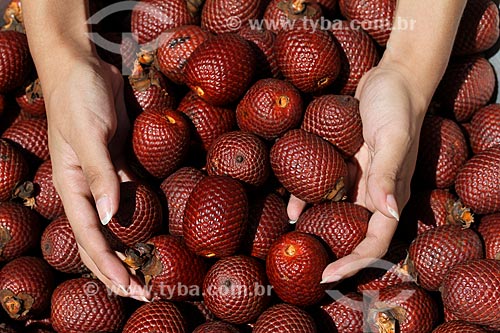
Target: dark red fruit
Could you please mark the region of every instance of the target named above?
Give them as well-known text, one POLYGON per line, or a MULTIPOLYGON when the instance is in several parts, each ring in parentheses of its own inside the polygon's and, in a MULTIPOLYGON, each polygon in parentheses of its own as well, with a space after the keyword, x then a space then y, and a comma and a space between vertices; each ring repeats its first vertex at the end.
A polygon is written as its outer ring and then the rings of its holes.
POLYGON ((222 135, 217 138, 208 151, 206 168, 209 175, 226 175, 250 185, 259 186, 263 185, 269 176, 270 172, 269 152, 264 142, 258 137, 251 133, 240 131, 234 131, 222 135))
POLYGON ((39 79, 37 79, 30 83, 16 95, 16 100, 20 108, 26 112, 34 117, 45 117, 46 112, 42 89, 39 79))
POLYGON ((495 76, 494 71, 490 63, 484 58, 480 56, 472 56, 463 59, 452 61, 449 65, 436 92, 436 98, 440 101, 443 108, 453 111, 454 116, 458 122, 464 122, 469 120, 478 109, 486 106, 492 96, 495 85, 495 76))
POLYGON ((28 172, 28 166, 21 152, 11 144, 0 138, 0 201, 8 201, 12 196, 15 186, 27 176, 28 172))
POLYGON ((412 283, 405 283, 389 287, 381 290, 378 298, 373 298, 368 311, 368 320, 370 327, 373 331, 384 332, 423 333, 430 333, 437 322, 438 318, 438 306, 432 297, 423 289, 412 283))
POLYGON ((51 294, 54 287, 53 282, 54 278, 53 273, 49 265, 42 259, 34 257, 20 257, 6 264, 0 271, 0 301, 3 308, 12 319, 19 320, 25 320, 40 313, 49 307, 51 294))
POLYGON ((318 136, 300 129, 296 129, 288 132, 279 139, 275 143, 271 150, 270 159, 272 168, 275 174, 278 179, 288 191, 298 198, 307 202, 314 203, 326 200, 339 200, 343 198, 345 192, 344 187, 344 180, 347 176, 347 167, 345 161, 335 147, 325 140, 318 136))
POLYGON ((466 322, 467 321, 453 320, 455 321, 450 321, 442 324, 435 328, 431 333, 487 333, 487 331, 480 326, 466 322))
POLYGON ((497 214, 492 214, 482 217, 481 221, 479 225, 478 231, 482 238, 484 243, 485 251, 485 257, 489 259, 493 259, 500 260, 500 213, 495 213, 497 214))
POLYGON ((205 176, 200 170, 189 167, 182 167, 163 181, 160 186, 161 189, 165 195, 168 207, 168 221, 169 233, 174 236, 183 236, 183 225, 184 213, 188 199, 196 186, 205 176))
POLYGON ((206 276, 203 285, 204 299, 208 308, 219 318, 230 323, 237 324, 252 322, 264 311, 267 306, 270 296, 264 265, 255 259, 250 257, 242 256, 234 256, 219 260, 209 271, 206 276))
POLYGON ((260 259, 265 260, 271 245, 283 234, 287 232, 290 228, 285 201, 277 194, 271 193, 261 197, 251 199, 249 213, 249 228, 248 226, 245 242, 245 247, 250 255, 260 259))
POLYGON ((223 257, 233 255, 239 248, 242 242, 247 225, 248 213, 248 199, 242 184, 236 180, 226 176, 207 176, 198 183, 188 200, 185 211, 183 228, 186 244, 192 251, 199 255, 209 257, 223 257))
POLYGON ((312 317, 305 311, 295 306, 284 303, 282 304, 275 305, 264 312, 259 317, 253 328, 253 333, 291 333, 295 332, 308 333, 318 333, 316 325, 312 317))
POLYGON ((491 104, 477 111, 472 118, 470 124, 470 142, 472 151, 476 154, 495 145, 500 145, 500 104, 491 104))
POLYGON ((33 66, 29 50, 27 39, 24 33, 13 31, 0 31, 0 54, 3 55, 0 61, 0 95, 20 87, 30 73, 33 66))
POLYGON ((188 60, 185 67, 186 81, 187 85, 199 96, 207 102, 214 105, 226 105, 237 101, 245 92, 250 84, 255 71, 255 57, 252 48, 248 42, 237 34, 229 33, 211 37, 196 49, 188 60))
POLYGON ((480 214, 488 214, 500 211, 500 178, 500 146, 494 146, 472 157, 460 170, 456 178, 455 187, 457 193, 463 204, 471 208, 473 212, 480 214))
POLYGON ((313 206, 305 211, 298 220, 296 230, 312 234, 317 236, 324 240, 330 247, 336 258, 340 258, 350 254, 355 247, 365 238, 366 233, 370 216, 370 212, 363 207, 358 205, 346 202, 328 202, 313 206))
POLYGON ((266 270, 269 281, 277 295, 284 301, 291 304, 299 306, 309 306, 318 303, 326 294, 327 284, 321 284, 323 271, 330 262, 328 252, 320 241, 313 236, 305 233, 295 231, 283 235, 273 243, 266 259, 266 270))
MULTIPOLYGON (((135 39, 131 38, 127 36, 121 36, 121 40, 119 41, 120 45, 121 64, 118 68, 122 67, 122 70, 127 71, 131 73, 133 69, 134 63, 137 58, 137 54, 139 51, 139 47, 135 39)), ((121 72, 124 73, 126 72, 121 72)))
POLYGON ((213 322, 208 322, 197 327, 193 332, 194 333, 240 333, 240 330, 239 330, 233 326, 231 324, 219 321, 215 321, 213 322))
POLYGON ((264 13, 264 17, 265 29, 278 33, 279 31, 292 29, 296 25, 304 25, 308 28, 308 24, 315 24, 322 17, 322 9, 316 1, 294 0, 271 0, 268 5, 264 13))
POLYGON ((47 121, 44 117, 39 119, 30 119, 20 120, 11 125, 2 135, 2 139, 7 139, 17 144, 25 154, 26 159, 31 163, 35 163, 49 159, 47 121))
POLYGON ((97 280, 89 278, 78 278, 65 281, 58 285, 52 294, 51 305, 51 319, 53 328, 58 332, 62 333, 71 332, 120 332, 125 320, 124 306, 122 299, 110 293, 106 288, 104 284, 97 280))
POLYGON ((349 157, 355 154, 364 142, 362 128, 361 117, 359 111, 359 101, 350 96, 324 95, 313 100, 308 106, 305 113, 301 128, 304 130, 317 135, 330 142, 345 156, 349 157))
POLYGON ((78 252, 78 246, 74 235, 68 220, 65 216, 61 216, 50 223, 45 229, 42 235, 41 242, 41 247, 43 258, 55 269, 64 273, 77 274, 83 273, 88 271, 81 259, 78 252))
POLYGON ((157 60, 160 69, 165 76, 177 84, 185 84, 185 79, 184 68, 188 59, 196 48, 209 38, 209 34, 198 26, 192 25, 185 25, 164 32, 159 42, 159 47, 157 50, 157 60))
POLYGON ((184 25, 196 24, 198 20, 198 6, 201 1, 191 0, 174 0, 170 1, 156 0, 141 0, 135 7, 132 12, 131 21, 131 28, 139 44, 144 44, 152 41, 159 37, 164 31, 170 29, 184 25))
POLYGON ((458 319, 485 326, 492 330, 500 330, 500 261, 489 259, 474 259, 454 266, 447 274, 443 282, 441 293, 444 305, 458 319))
POLYGON ((317 92, 331 85, 337 77, 340 71, 341 65, 340 54, 337 46, 331 34, 327 31, 317 30, 297 24, 293 29, 283 30, 279 32, 276 38, 274 50, 275 50, 278 66, 285 78, 293 84, 300 90, 307 93, 317 92))
POLYGON ((203 151, 207 151, 218 136, 230 131, 236 126, 236 119, 234 109, 214 106, 204 101, 193 92, 189 92, 182 100, 177 110, 185 114, 190 119, 194 129, 193 137, 200 144, 203 151))
POLYGON ((368 34, 363 29, 353 29, 348 21, 339 21, 340 23, 330 30, 341 48, 340 53, 341 55, 342 67, 338 78, 334 85, 335 89, 343 95, 354 95, 357 87, 364 74, 374 67, 375 67, 379 60, 379 56, 374 42, 368 34))
MULTIPOLYGON (((64 214, 64 209, 62 201, 53 183, 52 168, 51 160, 47 160, 41 164, 36 173, 33 181, 35 192, 33 207, 38 213, 47 219, 52 220, 64 214)), ((27 205, 31 205, 28 198, 27 205)))
POLYGON ((201 24, 202 28, 215 34, 227 33, 232 32, 236 32, 240 29, 242 24, 260 18, 264 5, 267 1, 261 0, 248 1, 240 0, 206 0, 201 13, 201 24))
POLYGON ((453 185, 457 174, 459 170, 466 161, 468 156, 468 147, 464 136, 459 126, 452 120, 436 116, 427 116, 424 120, 421 131, 418 156, 415 173, 419 180, 424 184, 433 188, 448 188, 453 185))
POLYGON ((368 1, 364 0, 339 0, 340 9, 342 13, 349 21, 362 22, 365 30, 380 46, 385 46, 389 38, 392 29, 395 11, 396 9, 396 0, 383 0, 379 1, 373 0, 368 1))
POLYGON ((173 303, 162 301, 156 301, 156 302, 144 304, 135 311, 127 321, 123 329, 122 333, 148 333, 152 332, 173 333, 187 333, 187 324, 185 319, 179 309, 173 303))
POLYGON ((0 203, 0 262, 6 262, 20 256, 36 246, 38 243, 41 230, 40 222, 37 215, 32 210, 17 203, 11 202, 0 203))
POLYGON ((256 78, 278 77, 280 74, 274 51, 275 35, 273 32, 264 28, 257 28, 249 25, 244 25, 238 33, 243 38, 250 42, 255 54, 257 66, 256 71, 256 78))
POLYGON ((298 126, 302 117, 303 111, 303 105, 302 98, 299 91, 291 84, 285 81, 274 79, 264 79, 255 83, 248 91, 238 105, 236 111, 236 116, 239 128, 244 131, 251 132, 262 137, 267 140, 272 140, 281 136, 288 131, 298 126))
POLYGON ((206 271, 206 266, 202 258, 197 256, 189 250, 181 239, 170 235, 160 235, 152 238, 145 244, 140 242, 132 249, 127 249, 125 262, 131 267, 142 272, 145 278, 154 300, 161 299, 165 299, 177 301, 182 300, 186 300, 198 296, 206 271))
POLYGON ((363 315, 363 296, 359 294, 350 292, 340 298, 335 300, 331 300, 327 303, 320 306, 319 317, 316 321, 324 332, 351 333, 362 333, 364 324, 363 315))
POLYGON ((477 233, 470 229, 463 229, 462 227, 454 225, 444 225, 432 229, 416 237, 410 246, 409 251, 409 258, 411 261, 411 274, 415 277, 418 285, 430 291, 438 291, 446 274, 454 265, 472 259, 481 258, 484 256, 482 243, 480 238, 477 233))
POLYGON ((133 150, 138 161, 144 169, 156 178, 165 178, 176 170, 182 163, 188 151, 190 134, 188 122, 181 113, 170 109, 151 109, 140 114, 134 122, 132 137, 133 150))
POLYGON ((479 53, 487 50, 494 46, 499 37, 499 10, 497 4, 490 0, 477 0, 473 1, 468 1, 461 20, 457 34, 453 51, 453 55, 469 55, 479 53))

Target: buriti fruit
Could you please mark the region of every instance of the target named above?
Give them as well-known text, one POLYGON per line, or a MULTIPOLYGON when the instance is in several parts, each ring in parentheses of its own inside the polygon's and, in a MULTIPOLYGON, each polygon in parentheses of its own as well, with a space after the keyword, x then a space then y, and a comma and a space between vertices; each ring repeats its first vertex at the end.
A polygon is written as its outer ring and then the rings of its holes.
POLYGON ((14 90, 22 85, 33 67, 31 59, 26 34, 14 31, 0 31, 0 52, 3 56, 0 62, 0 95, 14 90))
POLYGON ((256 59, 256 78, 267 78, 272 77, 276 78, 281 74, 277 65, 276 57, 274 52, 275 34, 271 31, 264 28, 256 28, 249 25, 243 25, 238 34, 249 42, 254 51, 256 59))
POLYGON ((440 325, 433 330, 432 333, 487 333, 487 331, 480 326, 464 321, 456 320, 446 322, 440 325))
POLYGON ((483 239, 485 250, 485 257, 489 259, 493 259, 500 260, 500 213, 496 213, 488 215, 482 217, 479 226, 478 231, 483 239))
POLYGON ((500 104, 491 104, 477 111, 473 116, 470 123, 470 144, 473 152, 476 154, 489 148, 495 145, 500 145, 500 104))
POLYGON ((313 314, 315 320, 318 325, 321 332, 354 333, 362 333, 364 324, 363 315, 363 295, 351 292, 336 300, 330 300, 324 304, 323 301, 319 307, 318 314, 313 314))
POLYGON ((201 24, 202 28, 215 34, 219 34, 233 32, 233 33, 238 31, 242 24, 246 23, 251 20, 258 19, 263 11, 263 4, 267 1, 261 0, 248 1, 240 0, 206 0, 201 12, 201 24), (239 25, 235 25, 234 22, 239 22, 239 25))
POLYGON ((50 159, 41 164, 37 171, 33 180, 34 192, 32 198, 28 198, 26 204, 33 207, 39 214, 48 219, 52 220, 64 214, 64 209, 62 201, 53 183, 52 170, 52 164, 50 159))
POLYGON ((240 330, 239 330, 233 326, 231 324, 220 321, 214 321, 212 322, 208 322, 197 327, 193 332, 194 333, 240 333, 240 330))
POLYGON ((138 308, 130 317, 127 321, 123 329, 122 333, 148 333, 152 332, 173 333, 188 333, 186 321, 180 310, 173 303, 164 301, 156 301, 154 302, 145 304, 138 308))
POLYGON ((312 317, 305 311, 293 305, 283 303, 272 306, 260 315, 253 328, 253 333, 290 333, 294 332, 309 333, 317 333, 317 327, 312 317))
POLYGON ((9 200, 16 185, 20 182, 24 180, 28 173, 28 166, 25 159, 20 151, 6 140, 0 139, 0 201, 5 201, 9 200))
POLYGON ((28 84, 16 94, 16 101, 21 109, 34 117, 38 117, 43 118, 46 114, 45 103, 41 86, 39 79, 36 79, 28 84))
POLYGON ((36 118, 32 119, 25 119, 17 121, 8 128, 6 130, 2 135, 2 139, 7 139, 16 144, 20 147, 30 165, 37 165, 42 161, 49 159, 47 120, 44 118, 36 118))

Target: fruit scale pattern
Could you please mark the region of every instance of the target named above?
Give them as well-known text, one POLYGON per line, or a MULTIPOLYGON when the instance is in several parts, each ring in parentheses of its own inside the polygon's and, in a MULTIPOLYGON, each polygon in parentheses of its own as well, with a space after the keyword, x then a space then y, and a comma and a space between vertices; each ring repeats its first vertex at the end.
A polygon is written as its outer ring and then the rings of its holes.
MULTIPOLYGON (((500 105, 492 102, 496 74, 487 57, 499 37, 499 7, 491 0, 469 0, 463 15, 450 63, 424 121, 410 199, 388 252, 381 261, 338 284, 320 284, 321 273, 328 263, 347 255, 364 238, 371 212, 350 201, 348 164, 363 143, 358 101, 352 96, 363 74, 375 67, 383 52, 390 31, 351 29, 350 20, 392 20, 397 0, 204 0, 141 0, 131 12, 113 16, 112 26, 129 27, 134 37, 122 40, 120 56, 98 47, 100 57, 132 74, 124 75, 127 110, 132 124, 124 153, 137 178, 121 185, 121 202, 118 212, 102 231, 112 248, 152 293, 149 303, 116 296, 92 275, 80 260, 77 244, 52 180, 42 85, 35 72, 23 27, 20 0, 12 0, 5 12, 6 23, 0 33, 0 332, 43 332, 76 333, 92 332, 245 333, 399 332, 404 333, 500 332, 500 105), (245 23, 254 20, 318 20, 322 18, 342 20, 341 30, 308 31, 305 27, 288 29, 284 25, 253 27, 245 23), (309 203, 305 211, 295 225, 288 222, 286 203, 291 194, 309 203), (242 26, 232 26, 235 17, 242 26), (334 290, 342 297, 331 297, 334 290)), ((108 5, 107 1, 91 1, 92 14, 108 5)), ((95 30, 106 35, 106 25, 97 23, 95 30)))

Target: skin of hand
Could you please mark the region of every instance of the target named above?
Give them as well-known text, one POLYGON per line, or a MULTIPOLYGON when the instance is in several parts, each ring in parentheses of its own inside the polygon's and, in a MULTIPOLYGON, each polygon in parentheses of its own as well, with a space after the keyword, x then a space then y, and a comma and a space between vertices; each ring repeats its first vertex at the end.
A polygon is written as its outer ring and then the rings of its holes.
POLYGON ((119 183, 130 179, 121 157, 130 126, 126 111, 123 94, 123 82, 121 74, 115 67, 99 59, 86 34, 86 1, 70 2, 28 0, 23 3, 27 36, 41 82, 47 111, 49 144, 53 170, 53 181, 65 207, 65 211, 77 241, 82 260, 93 273, 112 290, 118 294, 142 300, 149 296, 138 279, 126 268, 118 256, 109 246, 101 231, 102 224, 106 224, 117 211, 119 204, 119 183), (37 25, 45 21, 43 30, 37 25), (56 28, 51 31, 47 26, 56 28), (47 20, 53 24, 47 25, 47 20))
MULTIPOLYGON (((414 29, 393 30, 385 52, 378 66, 364 75, 356 91, 356 96, 360 102, 360 110, 363 126, 364 144, 349 163, 350 200, 369 209, 372 213, 365 239, 356 247, 352 253, 328 265, 323 273, 323 283, 335 282, 351 276, 385 254, 392 239, 398 223, 400 211, 408 201, 410 194, 410 184, 416 162, 420 131, 425 114, 433 94, 447 66, 457 29, 466 1, 448 0, 437 2, 430 0, 415 2, 411 0, 399 0, 395 17, 414 22, 414 29), (430 11, 436 15, 428 15, 430 11)), ((292 195, 287 208, 290 220, 296 221, 307 204, 292 195)))

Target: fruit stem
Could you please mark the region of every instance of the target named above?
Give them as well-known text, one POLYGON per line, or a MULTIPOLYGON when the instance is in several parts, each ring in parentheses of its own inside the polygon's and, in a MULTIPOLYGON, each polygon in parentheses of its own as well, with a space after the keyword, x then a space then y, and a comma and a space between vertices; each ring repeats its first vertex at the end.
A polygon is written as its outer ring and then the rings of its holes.
POLYGON ((287 246, 285 250, 285 254, 288 256, 294 256, 296 252, 296 250, 295 246, 290 244, 290 245, 287 246))
POLYGON ((26 181, 15 187, 13 194, 13 198, 17 198, 22 199, 25 206, 32 208, 34 208, 36 204, 35 195, 35 184, 30 181, 26 181))
POLYGON ((22 6, 20 0, 15 0, 10 2, 4 13, 4 22, 6 22, 2 29, 3 30, 17 31, 25 34, 25 30, 23 25, 22 6))
POLYGON ((9 242, 11 239, 12 238, 8 229, 1 226, 0 227, 0 255, 1 257, 4 248, 9 242))
POLYGON ((186 0, 186 3, 188 11, 192 17, 197 17, 199 14, 200 10, 203 5, 205 1, 206 0, 186 0))
POLYGON ((282 95, 277 100, 277 105, 282 108, 283 108, 287 107, 289 103, 289 99, 288 96, 282 95))
POLYGON ((337 201, 344 200, 346 196, 345 193, 346 193, 344 183, 344 177, 340 177, 332 190, 323 197, 327 200, 337 201))
POLYGON ((318 88, 322 88, 326 86, 330 83, 330 78, 328 77, 323 77, 325 78, 320 79, 317 83, 318 88))
POLYGON ((5 308, 11 317, 17 315, 21 312, 22 312, 23 302, 15 297, 7 297, 7 298, 3 300, 3 303, 5 308))
POLYGON ((25 91, 27 96, 28 96, 28 102, 33 104, 36 99, 43 98, 43 94, 41 84, 39 79, 37 77, 37 79, 28 85, 25 91))
POLYGON ((0 297, 2 306, 12 319, 16 319, 22 316, 27 314, 31 308, 34 302, 33 297, 28 294, 24 293, 20 293, 16 295, 11 291, 7 289, 0 290, 0 297))
POLYGON ((306 1, 302 0, 294 0, 292 3, 293 14, 295 14, 296 15, 301 13, 304 12, 304 11, 306 7, 304 3, 306 1))
POLYGON ((459 223, 464 229, 469 228, 474 221, 474 217, 472 213, 469 208, 463 205, 460 200, 455 201, 449 200, 447 203, 447 210, 449 214, 447 219, 450 224, 458 225, 459 223))
POLYGON ((199 97, 203 97, 205 93, 204 94, 204 90, 200 87, 198 86, 194 88, 194 90, 199 97))

